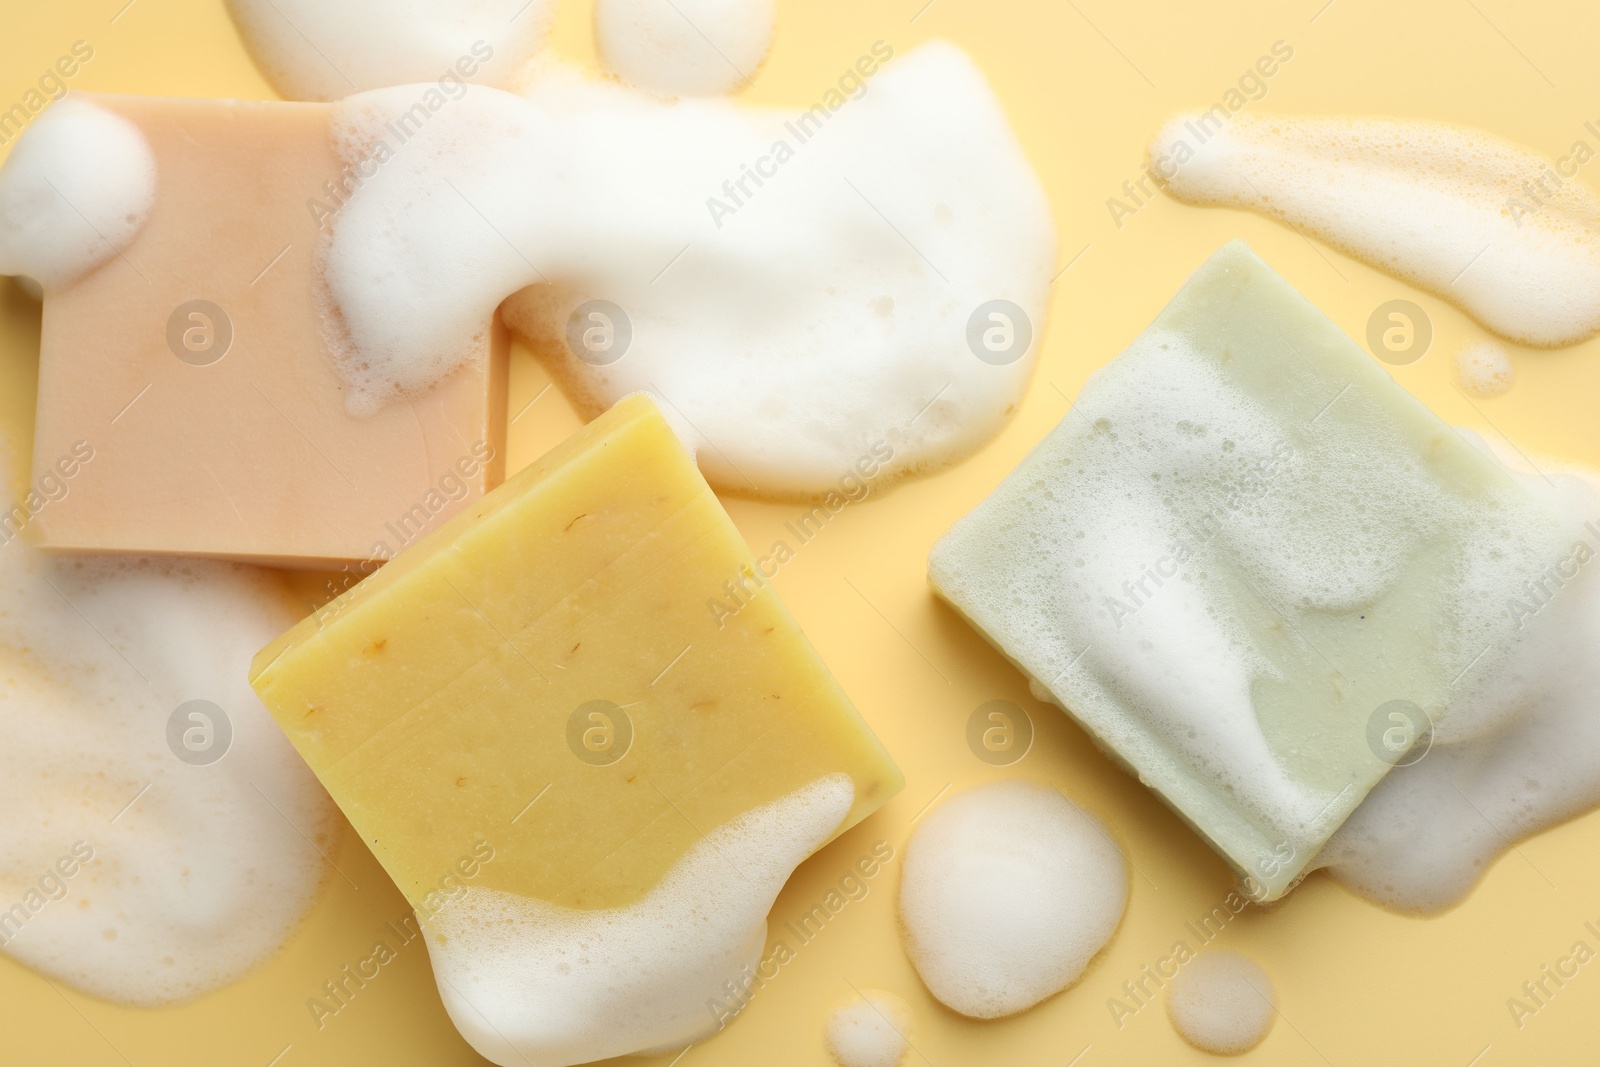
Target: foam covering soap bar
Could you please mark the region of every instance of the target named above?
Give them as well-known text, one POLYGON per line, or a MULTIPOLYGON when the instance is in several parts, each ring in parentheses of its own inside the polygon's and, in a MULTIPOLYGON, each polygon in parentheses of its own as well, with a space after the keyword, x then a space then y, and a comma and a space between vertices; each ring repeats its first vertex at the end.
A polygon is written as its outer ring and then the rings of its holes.
POLYGON ((1449 710, 1482 697, 1511 651, 1518 620, 1504 608, 1524 582, 1570 552, 1571 532, 1560 517, 1462 433, 1439 420, 1241 242, 1219 249, 1134 344, 1090 379, 1064 420, 997 489, 933 548, 929 576, 936 590, 1031 678, 1037 694, 1062 706, 1233 864, 1257 899, 1275 899, 1290 890, 1330 835, 1374 786, 1449 710))
POLYGON ((376 408, 354 409, 331 343, 340 328, 319 289, 319 205, 342 173, 327 105, 75 94, 68 108, 51 107, 23 136, 0 176, 0 271, 36 276, 44 288, 32 482, 54 482, 69 460, 90 454, 66 493, 38 512, 29 535, 41 548, 67 552, 219 557, 294 568, 388 559, 500 482, 509 336, 486 318, 451 375, 376 408))
POLYGON ((722 584, 754 565, 739 534, 650 398, 635 394, 257 655, 251 679, 260 697, 419 913, 443 999, 458 1027, 483 1054, 499 1063, 570 1064, 696 1040, 725 1021, 707 1009, 761 952, 766 911, 796 864, 898 792, 903 778, 769 586, 732 616, 707 609, 722 584))

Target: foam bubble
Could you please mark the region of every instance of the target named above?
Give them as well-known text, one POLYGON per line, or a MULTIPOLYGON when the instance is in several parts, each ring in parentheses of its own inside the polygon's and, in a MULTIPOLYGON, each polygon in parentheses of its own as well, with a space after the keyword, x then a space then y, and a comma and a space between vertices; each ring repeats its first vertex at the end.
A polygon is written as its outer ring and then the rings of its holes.
POLYGON ((140 129, 128 120, 70 94, 43 113, 16 144, 0 170, 0 273, 30 277, 46 292, 61 289, 125 250, 140 230, 154 205, 157 176, 155 158, 140 129))
POLYGON ((287 100, 333 101, 357 92, 411 83, 440 82, 447 91, 464 79, 501 86, 510 85, 544 45, 554 6, 551 0, 404 0, 227 0, 228 9, 252 58, 268 81, 287 100))
POLYGON ((1269 977, 1257 962, 1238 953, 1221 949, 1204 952, 1184 965, 1172 981, 1166 999, 1167 1014, 1175 1030, 1190 1044, 1204 1051, 1220 1054, 1239 1054, 1257 1046, 1270 1031, 1275 1015, 1274 995, 1269 977))
POLYGON ((201 561, 47 557, 17 537, 0 546, 0 661, 8 683, 0 692, 0 850, 0 942, 8 956, 88 992, 123 1004, 154 1005, 189 999, 232 981, 270 955, 288 938, 314 900, 329 868, 317 849, 332 853, 338 836, 338 813, 245 682, 253 652, 294 622, 298 614, 277 577, 249 567, 201 561), (174 712, 191 700, 209 701, 222 711, 192 707, 171 729, 174 712), (224 746, 221 758, 207 764, 213 746, 224 746))
POLYGON ((913 1020, 911 1008, 900 998, 890 993, 867 989, 838 1007, 829 1015, 825 1027, 825 1041, 830 1054, 841 1067, 899 1067, 910 1047, 909 1033, 913 1020))
POLYGON ((327 289, 343 336, 333 338, 356 407, 426 388, 461 364, 504 297, 506 320, 531 341, 586 412, 598 412, 629 392, 650 391, 717 487, 774 495, 819 495, 865 464, 881 479, 953 462, 984 443, 1019 404, 1039 344, 1054 253, 1054 226, 1042 191, 982 74, 954 47, 934 42, 875 72, 855 99, 801 113, 739 107, 713 98, 666 102, 612 84, 555 74, 540 79, 525 98, 478 88, 436 113, 402 145, 387 125, 415 101, 411 88, 355 96, 336 107, 334 134, 347 161, 389 152, 335 218, 326 256, 327 289), (1013 302, 1028 319, 1009 335, 1016 350, 986 362, 968 343, 969 319, 998 298, 1013 302))
POLYGON ((1150 169, 1171 195, 1191 203, 1246 207, 1290 224, 1459 306, 1494 332, 1527 344, 1549 346, 1576 343, 1600 330, 1600 201, 1579 180, 1562 181, 1540 156, 1480 131, 1421 121, 1235 115, 1228 119, 1196 114, 1174 118, 1157 133, 1149 148, 1150 169), (1527 190, 1546 190, 1536 202, 1527 190))
POLYGON ((776 0, 599 0, 594 13, 598 49, 605 67, 632 86, 674 95, 721 95, 748 84, 770 49, 776 22, 776 0))
POLYGON ((1123 858, 1098 824, 1054 789, 1038 783, 1014 779, 983 785, 955 795, 924 816, 907 846, 900 893, 900 913, 906 951, 931 994, 956 1011, 975 1018, 996 1018, 1021 1012, 1075 982, 1114 933, 1122 917, 1129 889, 1123 858))
POLYGON ((1503 346, 1491 342, 1482 342, 1466 346, 1459 351, 1456 358, 1457 370, 1462 387, 1477 396, 1489 398, 1501 395, 1510 390, 1515 380, 1515 369, 1510 356, 1503 346))
POLYGON ((645 897, 625 907, 584 912, 501 891, 467 886, 422 924, 441 995, 454 1024, 480 1054, 505 1067, 561 1067, 647 1050, 679 1048, 710 1034, 726 1021, 711 1007, 728 999, 727 984, 755 965, 765 944, 766 914, 794 868, 833 835, 854 802, 854 785, 846 775, 833 775, 734 819, 693 845, 645 897))
MULTIPOLYGON (((1550 556, 1544 569, 1516 573, 1521 588, 1499 603, 1519 620, 1517 636, 1501 667, 1469 702, 1449 708, 1434 731, 1432 746, 1419 762, 1395 770, 1373 790, 1329 842, 1316 862, 1353 891, 1397 910, 1420 913, 1442 911, 1463 899, 1496 859, 1523 839, 1600 805, 1600 664, 1593 652, 1600 642, 1600 473, 1541 464, 1572 520, 1575 537, 1550 556)), ((1533 491, 1549 491, 1550 485, 1507 448, 1501 450, 1509 472, 1533 491)))

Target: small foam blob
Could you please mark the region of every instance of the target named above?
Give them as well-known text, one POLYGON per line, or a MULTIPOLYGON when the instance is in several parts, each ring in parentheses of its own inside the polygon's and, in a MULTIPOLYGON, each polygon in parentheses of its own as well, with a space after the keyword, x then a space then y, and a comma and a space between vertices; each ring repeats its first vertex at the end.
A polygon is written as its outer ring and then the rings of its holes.
POLYGON ((847 478, 875 483, 952 462, 983 444, 1019 404, 1039 346, 1056 243, 1048 203, 990 88, 964 53, 936 41, 892 62, 887 44, 872 55, 874 75, 833 111, 784 112, 697 98, 669 102, 610 83, 552 71, 519 96, 475 87, 399 141, 393 131, 415 101, 411 86, 353 97, 336 106, 332 128, 341 156, 367 176, 332 220, 324 267, 332 345, 356 411, 426 389, 466 361, 499 306, 588 414, 636 391, 652 393, 715 487, 770 496, 824 496, 847 478), (972 347, 970 321, 998 299, 1016 309, 983 321, 999 351, 972 347))
POLYGON ((1173 1028, 1190 1044, 1204 1051, 1219 1054, 1239 1054, 1255 1047, 1268 1035, 1275 1017, 1274 993, 1269 977, 1257 962, 1239 953, 1220 949, 1204 952, 1182 966, 1170 984, 1165 1005, 1173 1028))
POLYGON ((717 96, 748 85, 770 49, 776 22, 776 0, 598 0, 595 11, 595 26, 600 57, 607 69, 632 86, 673 95, 717 96))
POLYGON ((21 137, 0 170, 0 273, 30 278, 45 293, 67 286, 107 260, 117 257, 138 234, 155 203, 157 171, 153 153, 139 128, 121 116, 70 95, 46 110, 21 137))
POLYGON ((910 1006, 893 994, 867 988, 830 1013, 825 1025, 825 1042, 829 1052, 839 1067, 899 1067, 910 1047, 910 1033, 913 1017, 910 1006))
POLYGON ((1578 535, 1550 554, 1543 570, 1524 571, 1522 588, 1499 603, 1518 623, 1517 639, 1497 672, 1472 698, 1448 709, 1434 729, 1431 746, 1419 761, 1397 769, 1372 791, 1316 859, 1339 881, 1362 896, 1405 913, 1435 913, 1460 902, 1500 856, 1528 837, 1600 806, 1600 660, 1593 652, 1600 642, 1600 472, 1542 462, 1534 471, 1509 446, 1487 446, 1505 463, 1508 474, 1536 492, 1554 485, 1578 535))
POLYGON ((953 1010, 974 1018, 997 1018, 1018 1013, 1073 984, 1112 937, 1122 917, 1128 894, 1127 872, 1122 856, 1096 821, 1051 787, 1030 781, 1012 780, 983 785, 953 796, 923 817, 907 847, 900 893, 900 912, 905 949, 930 993, 953 1010))
POLYGON ((1178 116, 1158 131, 1149 148, 1149 169, 1169 193, 1188 203, 1246 207, 1323 239, 1343 251, 1451 301, 1496 333, 1530 345, 1551 346, 1580 342, 1600 328, 1600 201, 1581 181, 1561 179, 1540 156, 1481 131, 1421 121, 1235 115, 1221 119, 1206 113, 1178 116))
POLYGON ((458 1030, 479 1053, 502 1067, 563 1067, 641 1051, 683 1047, 711 1033, 727 1021, 706 1007, 722 1003, 746 968, 755 968, 765 944, 767 913, 794 868, 832 836, 850 810, 856 792, 849 776, 832 774, 713 830, 688 850, 655 887, 636 903, 614 909, 576 910, 497 890, 469 886, 456 893, 422 925, 443 1002, 458 1030))
POLYGON ((0 659, 8 684, 0 693, 0 848, 0 951, 52 977, 107 1000, 147 1007, 190 999, 234 980, 275 951, 294 931, 331 870, 320 853, 335 854, 340 822, 335 808, 245 682, 252 654, 299 616, 280 581, 266 570, 202 561, 49 557, 9 533, 0 549, 0 659))
POLYGON ((1509 354, 1503 346, 1492 342, 1480 342, 1463 347, 1456 356, 1457 372, 1463 388, 1476 396, 1490 398, 1504 394, 1511 389, 1515 381, 1515 369, 1509 354))
POLYGON ((434 82, 449 96, 465 79, 493 85, 509 85, 544 45, 554 5, 551 0, 404 0, 227 0, 228 9, 255 63, 275 89, 289 100, 326 101, 373 89, 413 83, 434 82))

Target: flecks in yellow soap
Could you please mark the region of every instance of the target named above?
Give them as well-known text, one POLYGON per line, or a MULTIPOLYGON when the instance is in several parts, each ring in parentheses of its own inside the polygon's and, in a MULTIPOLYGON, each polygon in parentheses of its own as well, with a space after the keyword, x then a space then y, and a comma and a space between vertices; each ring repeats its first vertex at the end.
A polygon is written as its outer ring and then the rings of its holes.
POLYGON ((274 716, 410 901, 426 910, 430 893, 459 881, 579 908, 616 907, 638 900, 697 840, 740 815, 835 773, 850 775, 856 799, 840 833, 878 807, 904 784, 901 775, 769 586, 734 616, 708 611, 707 603, 753 559, 734 526, 648 397, 625 400, 482 501, 260 652, 251 681, 274 716))

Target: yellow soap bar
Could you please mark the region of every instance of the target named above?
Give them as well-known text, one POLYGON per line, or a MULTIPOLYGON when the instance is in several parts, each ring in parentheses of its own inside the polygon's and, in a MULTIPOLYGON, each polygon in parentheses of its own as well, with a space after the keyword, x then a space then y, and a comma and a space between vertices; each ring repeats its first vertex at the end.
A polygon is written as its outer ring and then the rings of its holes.
POLYGON ((258 694, 410 902, 428 911, 455 885, 484 886, 582 909, 635 902, 705 833, 832 773, 851 776, 856 802, 840 833, 880 806, 904 785, 901 774, 768 585, 730 614, 723 585, 753 568, 752 554, 651 400, 639 394, 624 401, 257 655, 250 678, 258 694))

